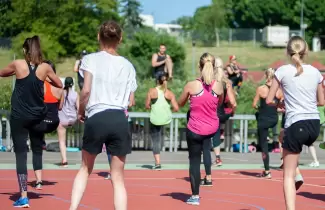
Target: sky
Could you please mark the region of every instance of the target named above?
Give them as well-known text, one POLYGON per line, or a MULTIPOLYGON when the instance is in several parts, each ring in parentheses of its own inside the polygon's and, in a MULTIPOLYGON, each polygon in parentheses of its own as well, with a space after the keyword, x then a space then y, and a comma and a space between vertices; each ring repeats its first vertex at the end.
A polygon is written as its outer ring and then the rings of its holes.
POLYGON ((142 14, 144 14, 153 15, 155 23, 168 23, 182 16, 193 16, 194 12, 195 12, 196 8, 203 6, 209 5, 211 2, 211 0, 139 0, 139 1, 142 5, 142 14))

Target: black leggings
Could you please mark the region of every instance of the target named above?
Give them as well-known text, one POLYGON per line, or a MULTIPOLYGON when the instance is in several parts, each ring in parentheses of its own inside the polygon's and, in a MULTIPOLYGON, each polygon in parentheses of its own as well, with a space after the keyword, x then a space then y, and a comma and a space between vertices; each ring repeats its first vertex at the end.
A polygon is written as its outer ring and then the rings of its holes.
POLYGON ((214 135, 214 133, 210 135, 199 135, 194 133, 188 129, 186 131, 186 137, 188 146, 189 158, 190 165, 189 170, 190 179, 192 192, 192 195, 199 195, 200 180, 201 180, 200 172, 201 156, 202 150, 203 152, 204 164, 205 166, 206 171, 206 175, 211 175, 211 152, 210 154, 211 144, 211 139, 214 135), (210 152, 204 152, 205 151, 209 151, 210 152))
POLYGON ((13 142, 15 155, 16 155, 16 169, 20 190, 21 191, 27 191, 27 153, 28 149, 27 145, 28 135, 29 135, 33 157, 33 167, 34 171, 38 170, 42 170, 42 163, 43 145, 45 133, 51 132, 57 123, 56 129, 60 121, 57 122, 45 120, 32 120, 16 119, 10 118, 10 124, 13 142))
POLYGON ((277 120, 271 120, 273 121, 268 120, 260 119, 258 121, 258 144, 260 145, 261 149, 263 162, 265 170, 265 171, 269 171, 270 170, 269 161, 269 156, 268 139, 267 141, 268 134, 269 129, 274 127, 277 123, 277 120))
POLYGON ((161 148, 163 140, 163 131, 164 127, 162 126, 158 126, 151 123, 150 126, 150 131, 152 142, 152 150, 154 155, 160 154, 161 150, 161 148))

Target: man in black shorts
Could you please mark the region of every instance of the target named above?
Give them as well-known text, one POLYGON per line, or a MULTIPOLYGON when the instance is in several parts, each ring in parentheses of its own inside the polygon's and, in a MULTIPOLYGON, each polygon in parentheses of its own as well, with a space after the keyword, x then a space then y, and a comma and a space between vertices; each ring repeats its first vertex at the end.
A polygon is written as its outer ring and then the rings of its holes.
POLYGON ((154 69, 153 73, 153 77, 157 80, 158 80, 159 76, 161 73, 161 72, 165 72, 168 73, 168 78, 171 79, 172 79, 173 75, 173 65, 171 57, 167 54, 166 53, 166 48, 165 44, 160 44, 159 52, 158 53, 154 53, 152 57, 152 66, 154 69))

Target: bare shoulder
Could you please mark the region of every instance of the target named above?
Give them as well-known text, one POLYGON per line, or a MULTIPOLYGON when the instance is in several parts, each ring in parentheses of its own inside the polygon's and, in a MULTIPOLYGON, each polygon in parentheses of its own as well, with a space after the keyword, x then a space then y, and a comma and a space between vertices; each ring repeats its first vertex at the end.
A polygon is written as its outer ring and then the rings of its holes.
POLYGON ((175 95, 174 94, 171 90, 167 89, 165 95, 168 99, 172 99, 175 95))

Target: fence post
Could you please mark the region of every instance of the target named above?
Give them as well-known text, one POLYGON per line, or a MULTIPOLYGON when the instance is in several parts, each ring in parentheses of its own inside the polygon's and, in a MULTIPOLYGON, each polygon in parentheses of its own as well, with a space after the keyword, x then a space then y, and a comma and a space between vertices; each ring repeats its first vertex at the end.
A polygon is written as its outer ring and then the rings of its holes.
POLYGON ((175 140, 174 145, 174 152, 177 152, 178 148, 178 125, 179 121, 177 117, 175 120, 175 138, 174 142, 175 140))
POLYGON ((244 152, 247 153, 248 151, 247 150, 247 146, 248 142, 247 144, 248 140, 248 120, 245 120, 244 127, 245 125, 244 132, 244 152))
POLYGON ((173 152, 173 136, 174 122, 174 118, 172 118, 170 125, 170 132, 169 147, 169 152, 173 152))
POLYGON ((242 120, 240 120, 240 153, 243 153, 242 148, 243 144, 243 140, 244 126, 244 121, 242 120))
POLYGON ((6 139, 7 144, 6 146, 8 151, 9 147, 11 151, 12 148, 11 139, 11 132, 10 123, 8 118, 6 118, 6 139))
POLYGON ((229 39, 229 46, 232 42, 232 28, 230 28, 229 31, 229 36, 228 41, 229 39))

